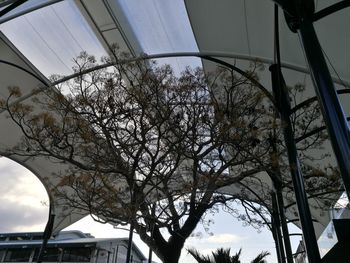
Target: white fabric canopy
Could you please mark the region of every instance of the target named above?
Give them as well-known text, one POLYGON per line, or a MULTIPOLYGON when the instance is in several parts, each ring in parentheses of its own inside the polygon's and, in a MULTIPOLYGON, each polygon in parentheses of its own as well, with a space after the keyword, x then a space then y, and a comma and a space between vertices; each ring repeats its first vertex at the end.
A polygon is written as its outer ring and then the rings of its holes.
MULTIPOLYGON (((137 56, 143 53, 196 52, 211 53, 245 70, 249 61, 259 60, 266 65, 265 71, 260 73, 260 81, 271 92, 270 74, 267 67, 274 62, 274 24, 273 18, 274 2, 267 0, 186 0, 184 5, 179 1, 174 1, 171 8, 167 8, 170 2, 166 1, 111 1, 68 0, 64 1, 41 1, 29 0, 26 4, 0 19, 0 28, 3 33, 0 48, 0 59, 9 61, 26 69, 43 79, 49 86, 48 73, 56 70, 56 62, 42 61, 49 55, 45 53, 34 57, 30 48, 38 41, 46 44, 46 49, 64 65, 63 57, 69 60, 69 55, 63 53, 69 49, 71 43, 83 49, 89 48, 89 42, 92 46, 90 51, 105 54, 116 44, 123 50, 137 56), (30 15, 40 11, 42 16, 46 14, 45 8, 50 8, 60 17, 60 12, 64 13, 64 5, 73 6, 80 15, 71 19, 75 21, 71 28, 61 25, 66 31, 65 36, 76 35, 70 40, 63 41, 61 46, 50 44, 49 38, 54 36, 39 34, 38 28, 33 29, 40 37, 33 40, 30 35, 20 36, 16 32, 17 19, 23 17, 32 23, 36 17, 30 15), (78 40, 76 33, 84 27, 84 32, 78 40), (147 10, 141 13, 134 9, 137 4, 141 10, 147 10), (88 36, 92 42, 84 41, 88 36), (152 50, 156 42, 156 49, 152 50)), ((350 51, 350 37, 347 27, 350 23, 349 9, 345 9, 315 23, 315 26, 337 87, 346 87, 350 81, 350 51)), ((280 41, 283 72, 288 86, 299 82, 307 84, 307 97, 315 95, 297 34, 292 33, 286 25, 283 15, 280 15, 280 41)), ((24 71, 5 64, 0 64, 1 74, 0 82, 1 88, 0 93, 3 98, 7 95, 6 87, 17 85, 29 95, 33 88, 43 85, 40 81, 24 71)), ((28 168, 45 184, 48 177, 52 184, 57 184, 51 173, 66 170, 64 165, 53 160, 38 158, 25 159, 13 156, 14 160, 28 168)), ((83 217, 84 213, 75 211, 56 200, 52 199, 55 217, 54 232, 56 232, 83 217)), ((21 136, 20 131, 1 112, 0 150, 15 145, 21 136)), ((318 237, 330 220, 328 212, 329 206, 322 210, 312 209, 312 216, 320 223, 315 223, 318 237)), ((319 0, 317 4, 317 11, 337 1, 319 0)), ((350 114, 350 103, 344 94, 343 105, 346 113, 350 114)), ((239 190, 236 185, 222 190, 228 193, 234 193, 239 190)), ((287 211, 290 218, 295 219, 296 206, 287 211)), ((209 70, 215 65, 203 60, 204 69, 209 70)), ((59 38, 63 34, 56 34, 57 38, 52 43, 57 44, 59 38)), ((272 184, 265 178, 267 186, 272 184)), ((188 59, 185 64, 192 64, 188 59)))

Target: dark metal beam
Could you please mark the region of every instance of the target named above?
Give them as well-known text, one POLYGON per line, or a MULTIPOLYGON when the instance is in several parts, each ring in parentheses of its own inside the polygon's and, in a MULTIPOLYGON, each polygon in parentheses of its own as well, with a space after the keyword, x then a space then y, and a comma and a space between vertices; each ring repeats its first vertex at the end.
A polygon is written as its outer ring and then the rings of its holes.
POLYGON ((130 222, 130 226, 128 242, 127 252, 126 259, 126 263, 130 263, 130 260, 132 256, 132 248, 133 236, 134 226, 133 222, 130 222))
MULTIPOLYGON (((295 138, 295 142, 298 143, 303 140, 310 137, 327 129, 327 126, 323 126, 319 127, 313 130, 308 132, 297 138, 295 138)), ((350 121, 350 117, 348 117, 346 118, 349 123, 350 121)))
POLYGON ((1 17, 6 14, 8 13, 19 6, 27 1, 28 0, 17 0, 17 1, 8 6, 0 11, 0 17, 1 17))
POLYGON ((283 78, 282 74, 278 65, 274 64, 270 68, 272 79, 272 86, 275 98, 281 119, 284 124, 283 130, 284 138, 287 150, 290 169, 299 215, 309 261, 311 263, 320 263, 321 260, 319 252, 310 210, 304 184, 304 179, 301 172, 296 145, 294 139, 291 121, 290 120, 290 107, 289 98, 283 78))
POLYGON ((332 145, 344 183, 348 197, 350 196, 350 164, 349 160, 350 152, 350 130, 343 110, 339 100, 324 57, 322 50, 312 23, 312 21, 304 20, 298 31, 312 76, 317 96, 328 131, 332 145))
POLYGON ((284 248, 281 231, 281 227, 278 212, 277 202, 276 195, 275 193, 271 193, 272 205, 272 212, 271 216, 272 222, 272 227, 276 246, 276 250, 278 258, 278 262, 281 263, 286 263, 285 256, 284 248))
POLYGON ((42 3, 38 3, 37 5, 27 8, 26 9, 16 13, 12 15, 12 14, 0 19, 0 24, 1 24, 16 18, 20 16, 22 16, 26 14, 34 11, 47 6, 63 1, 65 0, 45 0, 47 1, 42 1, 42 3))
POLYGON ((293 32, 297 32, 296 31, 299 27, 302 18, 307 17, 315 13, 315 7, 314 0, 272 0, 281 7, 285 14, 285 18, 287 22, 287 24, 291 30, 293 32))
POLYGON ((281 222, 281 225, 284 243, 285 250, 286 254, 286 258, 288 263, 293 263, 292 249, 291 244, 289 232, 288 228, 287 221, 283 205, 284 204, 283 199, 282 192, 280 191, 276 193, 278 209, 281 222))
POLYGON ((11 62, 4 60, 0 59, 0 63, 3 64, 10 65, 8 66, 14 67, 20 70, 25 72, 33 77, 39 81, 45 86, 47 86, 50 84, 47 81, 36 74, 35 74, 29 70, 23 67, 11 62))
POLYGON ((44 253, 46 249, 47 243, 50 238, 51 237, 53 228, 55 215, 52 212, 53 208, 52 210, 51 200, 50 203, 50 204, 48 221, 43 234, 43 241, 38 254, 37 263, 41 263, 43 259, 44 253))
POLYGON ((314 22, 327 16, 341 10, 345 8, 350 7, 350 0, 344 0, 339 2, 325 8, 313 14, 312 19, 314 22))
POLYGON ((0 3, 0 8, 2 8, 11 4, 15 2, 17 0, 7 0, 6 2, 6 0, 0 3))
MULTIPOLYGON (((282 177, 280 169, 279 160, 275 160, 278 155, 278 152, 276 144, 277 139, 275 132, 270 134, 269 142, 270 140, 270 146, 272 150, 270 154, 272 170, 273 174, 270 174, 270 177, 273 183, 275 190, 275 194, 271 197, 276 199, 273 204, 277 210, 281 226, 284 245, 286 257, 286 261, 289 263, 293 263, 293 257, 286 217, 285 215, 284 204, 282 193, 282 177)), ((278 31, 279 31, 278 26, 278 7, 279 6, 275 5, 275 59, 280 62, 279 42, 278 40, 279 36, 278 31)), ((279 114, 276 111, 276 118, 279 114)), ((280 68, 280 63, 279 62, 278 67, 280 68)))
MULTIPOLYGON (((308 99, 296 105, 296 106, 291 109, 291 113, 293 113, 304 107, 308 106, 313 102, 318 101, 318 98, 316 97, 312 97, 308 99)), ((336 91, 338 95, 345 94, 350 94, 350 89, 347 88, 345 89, 336 90, 336 91)))

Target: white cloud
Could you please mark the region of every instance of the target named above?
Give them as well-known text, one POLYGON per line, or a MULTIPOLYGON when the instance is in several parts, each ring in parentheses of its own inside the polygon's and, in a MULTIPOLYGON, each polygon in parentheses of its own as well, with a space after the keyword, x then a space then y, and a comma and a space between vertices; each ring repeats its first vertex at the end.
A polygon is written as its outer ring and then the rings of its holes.
POLYGON ((236 243, 242 240, 244 238, 242 237, 237 235, 231 234, 217 234, 219 235, 214 235, 207 238, 207 242, 219 244, 230 243, 236 243))
POLYGON ((28 170, 22 166, 8 159, 4 158, 0 158, 0 177, 1 181, 0 190, 2 194, 0 197, 0 202, 11 202, 31 207, 41 207, 43 202, 48 200, 47 194, 45 188, 36 176, 28 170))
POLYGON ((6 158, 0 158, 0 177, 1 181, 0 188, 1 195, 0 196, 0 220, 1 224, 0 228, 0 232, 27 231, 43 231, 47 219, 48 207, 43 205, 42 202, 48 200, 48 198, 45 189, 39 180, 28 170, 22 166, 6 158))

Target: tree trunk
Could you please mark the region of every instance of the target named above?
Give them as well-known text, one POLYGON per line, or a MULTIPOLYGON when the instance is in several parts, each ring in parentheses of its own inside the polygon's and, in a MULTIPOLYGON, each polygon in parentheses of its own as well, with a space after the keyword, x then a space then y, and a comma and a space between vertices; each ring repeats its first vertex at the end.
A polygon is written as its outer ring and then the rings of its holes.
POLYGON ((196 209, 194 212, 190 213, 183 226, 175 233, 166 241, 156 225, 153 230, 151 239, 147 236, 145 232, 138 232, 141 238, 148 246, 152 248, 153 252, 161 259, 163 263, 178 263, 180 258, 182 249, 186 240, 190 235, 196 227, 203 215, 206 210, 206 206, 202 206, 200 209, 196 209))
POLYGON ((178 241, 170 242, 168 247, 164 253, 163 252, 164 258, 163 263, 178 263, 184 243, 183 241, 177 240, 178 241))

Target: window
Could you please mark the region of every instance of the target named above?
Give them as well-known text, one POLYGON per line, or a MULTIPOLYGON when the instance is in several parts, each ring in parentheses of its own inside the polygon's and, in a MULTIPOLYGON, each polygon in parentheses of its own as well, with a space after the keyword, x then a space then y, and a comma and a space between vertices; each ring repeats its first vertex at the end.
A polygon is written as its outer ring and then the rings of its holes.
POLYGON ((9 262, 28 262, 31 254, 32 253, 32 249, 28 248, 17 248, 15 249, 9 249, 6 254, 5 259, 4 261, 9 262))
POLYGON ((31 240, 31 236, 27 235, 22 235, 24 236, 13 236, 9 237, 9 240, 12 240, 10 241, 14 240, 18 241, 25 240, 31 240))
POLYGON ((34 235, 32 238, 32 240, 42 240, 43 239, 43 235, 34 235))
POLYGON ((62 262, 89 262, 91 258, 91 249, 89 248, 65 248, 63 252, 62 262))
POLYGON ((1 263, 5 254, 6 250, 2 249, 0 251, 0 261, 1 263))
MULTIPOLYGON (((57 262, 60 260, 60 256, 62 253, 62 249, 60 248, 47 248, 44 252, 43 256, 42 261, 47 262, 57 262)), ((40 250, 40 248, 37 248, 34 255, 33 262, 35 262, 37 261, 40 250)))

